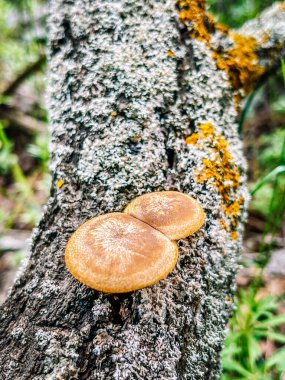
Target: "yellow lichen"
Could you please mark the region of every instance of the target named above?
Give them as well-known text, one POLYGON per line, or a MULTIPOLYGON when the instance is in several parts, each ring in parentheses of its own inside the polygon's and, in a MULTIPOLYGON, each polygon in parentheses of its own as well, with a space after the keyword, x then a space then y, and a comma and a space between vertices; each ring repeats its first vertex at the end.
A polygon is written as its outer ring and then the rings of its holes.
POLYGON ((229 79, 234 89, 237 90, 243 88, 247 95, 253 88, 260 77, 264 74, 265 68, 261 67, 259 63, 259 59, 257 53, 257 40, 253 37, 247 37, 233 32, 230 36, 234 43, 232 48, 222 52, 213 51, 213 57, 216 61, 217 67, 222 70, 226 71, 229 79))
POLYGON ((185 143, 188 144, 194 144, 198 141, 199 137, 199 134, 195 133, 193 133, 193 134, 185 139, 185 143))
POLYGON ((264 32, 262 36, 262 43, 267 43, 269 41, 270 37, 268 33, 264 32))
POLYGON ((205 123, 200 125, 199 128, 200 132, 198 133, 194 133, 190 136, 186 138, 185 142, 187 143, 185 144, 196 144, 199 139, 200 139, 201 135, 205 138, 214 134, 214 130, 211 123, 207 122, 205 123))
POLYGON ((229 216, 235 216, 239 215, 240 211, 240 203, 236 201, 234 202, 229 205, 224 207, 225 213, 229 216))
POLYGON ((184 23, 189 31, 189 36, 204 42, 211 49, 213 58, 216 62, 218 68, 226 72, 234 90, 244 89, 246 95, 249 93, 265 70, 259 63, 259 59, 257 51, 257 40, 253 37, 246 37, 236 33, 230 33, 227 27, 216 22, 212 16, 206 12, 206 5, 204 0, 178 0, 177 3, 180 11, 179 16, 180 20, 184 23), (229 49, 225 50, 211 44, 211 36, 217 31, 232 39, 233 44, 229 49))
MULTIPOLYGON (((235 194, 235 191, 240 184, 240 175, 239 168, 235 164, 228 148, 228 143, 221 134, 216 134, 212 125, 209 121, 199 126, 199 133, 194 133, 185 140, 186 143, 202 147, 205 154, 203 161, 203 170, 195 169, 196 179, 198 183, 207 183, 218 191, 222 198, 221 207, 225 216, 229 220, 229 224, 223 219, 218 220, 221 224, 221 228, 225 229, 229 232, 236 232, 237 222, 240 212, 240 208, 244 201, 242 197, 238 198, 235 194)), ((237 234, 233 234, 231 238, 237 238, 237 234)))
POLYGON ((228 228, 227 224, 225 220, 221 218, 221 219, 218 220, 219 224, 220 222, 221 229, 227 230, 228 228))
POLYGON ((206 137, 214 135, 214 129, 211 123, 210 122, 206 122, 206 123, 200 125, 199 128, 200 132, 202 133, 204 137, 206 137))
POLYGON ((180 20, 188 26, 190 31, 191 36, 199 40, 209 42, 210 40, 210 35, 209 31, 211 28, 211 26, 214 26, 215 22, 212 16, 205 13, 205 7, 206 5, 205 0, 178 0, 178 6, 180 10, 179 16, 180 20))
POLYGON ((64 182, 64 181, 65 180, 61 179, 59 180, 55 183, 55 184, 57 188, 61 188, 63 186, 64 182))
POLYGON ((172 57, 170 58, 174 57, 174 54, 172 50, 168 50, 167 53, 168 57, 172 57))
POLYGON ((117 112, 116 111, 112 111, 111 114, 112 117, 116 117, 117 116, 117 112))
POLYGON ((132 142, 137 143, 141 141, 142 137, 138 135, 134 135, 136 136, 132 136, 131 139, 132 142))

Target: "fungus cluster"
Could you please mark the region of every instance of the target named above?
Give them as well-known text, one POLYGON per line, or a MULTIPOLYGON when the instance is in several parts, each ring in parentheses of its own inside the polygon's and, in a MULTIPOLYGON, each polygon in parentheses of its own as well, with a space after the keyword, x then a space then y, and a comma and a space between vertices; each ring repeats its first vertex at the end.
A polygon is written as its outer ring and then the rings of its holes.
POLYGON ((175 266, 178 256, 178 247, 175 240, 187 237, 199 229, 204 221, 204 213, 202 208, 196 200, 188 195, 173 191, 165 191, 146 194, 136 198, 127 206, 123 213, 110 213, 93 218, 83 224, 73 233, 66 246, 65 257, 67 268, 76 279, 94 289, 109 293, 123 293, 139 289, 153 284, 166 276, 175 266))

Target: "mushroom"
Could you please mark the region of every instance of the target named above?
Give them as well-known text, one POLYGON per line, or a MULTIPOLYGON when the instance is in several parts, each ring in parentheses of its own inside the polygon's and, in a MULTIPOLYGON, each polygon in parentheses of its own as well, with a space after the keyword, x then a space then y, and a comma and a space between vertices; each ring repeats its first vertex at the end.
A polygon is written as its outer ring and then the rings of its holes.
POLYGON ((204 211, 198 202, 190 196, 176 191, 165 191, 161 192, 156 192, 145 194, 136 198, 128 204, 124 212, 144 222, 163 233, 172 240, 176 240, 187 237, 195 232, 203 225, 205 217, 204 211))
POLYGON ((164 191, 145 194, 134 199, 126 208, 123 213, 112 213, 93 218, 82 225, 76 230, 67 243, 65 254, 66 265, 73 276, 83 283, 94 289, 109 293, 123 293, 139 289, 154 284, 167 275, 175 266, 178 256, 178 248, 177 243, 173 241, 189 236, 199 229, 204 222, 205 217, 203 209, 195 199, 185 194, 174 191, 164 191))
POLYGON ((125 213, 110 213, 93 218, 82 225, 75 231, 68 242, 65 253, 66 265, 73 276, 86 285, 97 290, 109 293, 123 293, 142 288, 155 283, 166 276, 175 266, 178 256, 178 250, 177 243, 170 240, 162 233, 144 222, 125 213))

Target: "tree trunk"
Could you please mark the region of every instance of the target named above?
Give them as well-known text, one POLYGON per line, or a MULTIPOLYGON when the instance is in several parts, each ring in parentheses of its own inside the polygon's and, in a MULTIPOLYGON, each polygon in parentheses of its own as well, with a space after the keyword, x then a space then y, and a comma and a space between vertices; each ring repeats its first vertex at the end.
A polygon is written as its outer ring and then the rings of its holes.
POLYGON ((174 0, 52 0, 49 39, 50 43, 49 107, 51 124, 51 168, 53 175, 51 194, 42 219, 33 235, 31 253, 1 311, 0 320, 0 379, 132 379, 217 379, 220 374, 220 354, 223 344, 225 326, 233 308, 234 277, 236 272, 248 196, 246 185, 246 167, 238 130, 238 105, 262 76, 278 62, 284 44, 285 30, 285 4, 276 4, 264 13, 260 19, 247 23, 242 30, 244 34, 230 32, 206 14, 204 0, 181 0, 176 5, 174 0), (197 233, 179 242, 180 256, 175 270, 165 279, 154 285, 138 291, 122 295, 103 294, 88 288, 74 279, 65 268, 64 252, 67 241, 77 227, 91 217, 114 211, 122 211, 129 201, 140 194, 171 189, 181 191, 198 199, 206 212, 206 223, 197 233))

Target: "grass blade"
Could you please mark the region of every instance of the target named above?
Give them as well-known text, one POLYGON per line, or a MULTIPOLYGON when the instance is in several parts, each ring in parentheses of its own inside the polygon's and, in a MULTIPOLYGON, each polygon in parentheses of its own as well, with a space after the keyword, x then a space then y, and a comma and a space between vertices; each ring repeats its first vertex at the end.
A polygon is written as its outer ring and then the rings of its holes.
POLYGON ((285 165, 281 165, 277 167, 264 177, 255 187, 251 192, 252 197, 264 184, 273 179, 277 176, 282 173, 285 173, 285 165))

